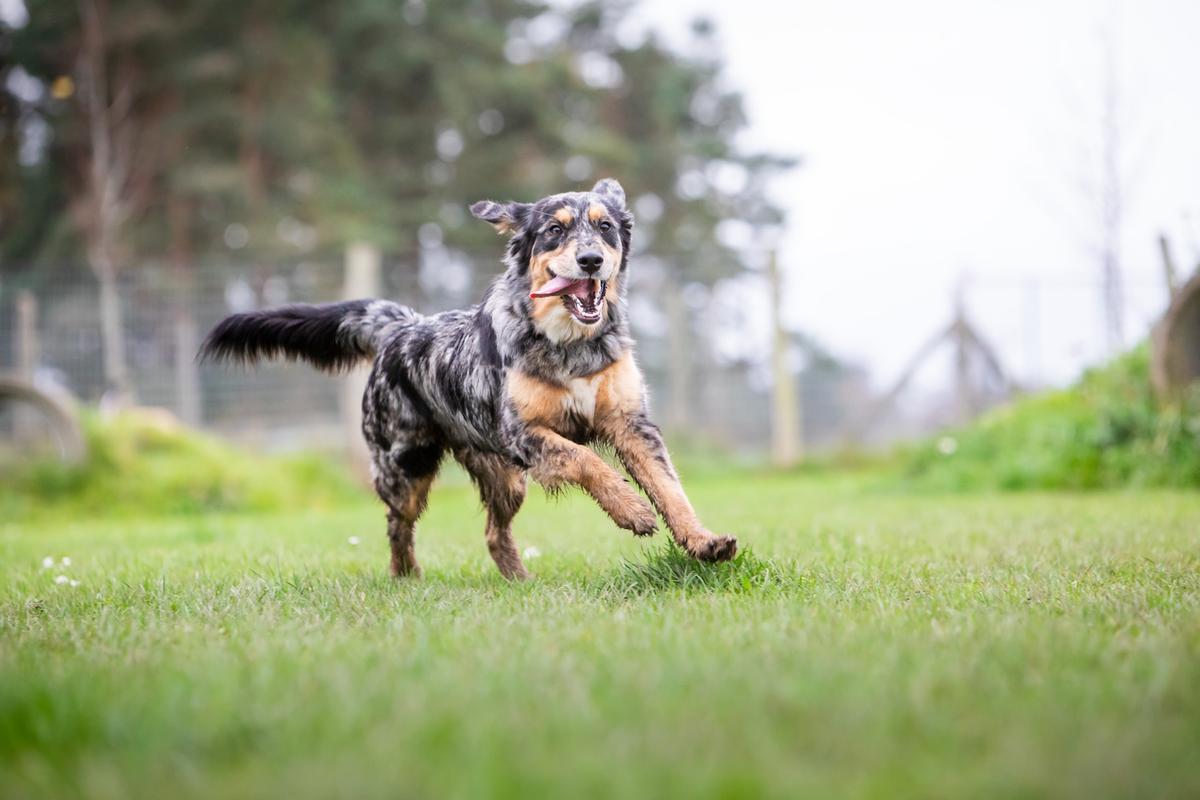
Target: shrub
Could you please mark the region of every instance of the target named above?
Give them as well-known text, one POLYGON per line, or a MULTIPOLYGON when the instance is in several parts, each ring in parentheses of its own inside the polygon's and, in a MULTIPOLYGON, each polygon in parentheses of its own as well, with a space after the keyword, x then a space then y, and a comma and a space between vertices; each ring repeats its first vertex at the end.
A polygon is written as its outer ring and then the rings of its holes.
POLYGON ((1200 487, 1200 388, 1167 402, 1157 397, 1150 382, 1148 349, 1143 346, 1104 367, 1089 371, 1073 388, 1027 397, 988 413, 971 426, 919 445, 906 458, 906 477, 915 484, 946 489, 1084 489, 1108 487, 1200 487))
POLYGON ((50 461, 37 461, 10 468, 0 480, 0 518, 52 515, 187 514, 223 511, 262 511, 293 508, 325 507, 346 502, 362 495, 341 462, 316 455, 268 457, 245 453, 212 437, 195 432, 158 415, 132 411, 104 421, 94 414, 85 414, 84 423, 89 455, 84 463, 73 467, 50 461))

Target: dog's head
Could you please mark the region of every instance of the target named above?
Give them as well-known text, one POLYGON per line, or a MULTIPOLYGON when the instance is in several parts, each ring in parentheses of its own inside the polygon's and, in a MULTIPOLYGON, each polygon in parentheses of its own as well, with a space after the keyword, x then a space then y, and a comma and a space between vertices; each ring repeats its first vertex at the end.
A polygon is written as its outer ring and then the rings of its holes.
POLYGON ((471 206, 473 215, 492 224, 501 233, 510 235, 509 267, 531 299, 533 324, 549 337, 557 341, 589 337, 601 329, 609 314, 609 305, 620 301, 620 279, 626 265, 633 221, 621 185, 611 178, 599 181, 591 191, 557 194, 532 203, 481 201, 471 206))

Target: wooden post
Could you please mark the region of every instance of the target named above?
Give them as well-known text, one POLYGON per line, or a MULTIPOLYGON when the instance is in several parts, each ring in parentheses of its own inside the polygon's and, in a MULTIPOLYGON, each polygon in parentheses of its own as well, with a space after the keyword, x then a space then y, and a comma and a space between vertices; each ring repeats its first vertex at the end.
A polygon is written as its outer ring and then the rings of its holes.
POLYGON ((1178 283, 1178 275, 1171 252, 1169 242, 1167 238, 1164 234, 1159 234, 1158 241, 1163 265, 1165 281, 1167 287, 1169 300, 1175 296, 1179 288, 1178 283))
POLYGON ((802 444, 799 433, 799 423, 800 410, 795 377, 790 370, 788 336, 783 324, 781 308, 782 282, 776 253, 773 249, 768 255, 767 272, 769 291, 772 340, 771 353, 772 387, 772 461, 776 466, 785 467, 792 466, 802 458, 802 444))
MULTIPOLYGON (((370 480, 369 454, 362 433, 362 398, 369 370, 365 365, 353 369, 342 381, 339 393, 340 414, 349 446, 352 465, 358 475, 365 480, 370 480)), ((381 292, 381 254, 377 246, 366 242, 353 242, 347 247, 343 288, 343 299, 355 299, 377 297, 381 292)))
POLYGON ((176 413, 187 426, 199 427, 203 420, 202 396, 198 364, 195 357, 200 341, 194 310, 198 296, 189 232, 190 206, 178 192, 173 192, 166 198, 170 259, 172 267, 174 366, 176 413))
MULTIPOLYGON (((15 344, 16 378, 23 382, 32 393, 35 372, 40 357, 37 324, 38 311, 36 298, 30 290, 19 290, 15 298, 15 344)), ((18 403, 13 410, 14 433, 18 441, 29 441, 37 438, 41 420, 38 413, 27 404, 18 403)))
POLYGON ((673 276, 668 276, 662 298, 667 318, 668 353, 667 374, 669 387, 667 417, 668 433, 686 433, 689 425, 691 400, 691 342, 689 313, 682 295, 682 288, 673 276))
MULTIPOLYGON (((176 308, 173 322, 175 391, 178 416, 185 424, 192 427, 199 427, 203 420, 199 370, 195 357, 200 341, 195 318, 189 307, 180 306, 176 308)), ((184 303, 194 300, 194 296, 186 296, 180 300, 184 303)), ((178 293, 184 291, 177 288, 178 293)))
POLYGON ((40 355, 37 327, 37 302, 33 293, 27 290, 20 290, 16 297, 16 328, 15 332, 16 346, 16 363, 18 376, 27 381, 32 382, 40 355))

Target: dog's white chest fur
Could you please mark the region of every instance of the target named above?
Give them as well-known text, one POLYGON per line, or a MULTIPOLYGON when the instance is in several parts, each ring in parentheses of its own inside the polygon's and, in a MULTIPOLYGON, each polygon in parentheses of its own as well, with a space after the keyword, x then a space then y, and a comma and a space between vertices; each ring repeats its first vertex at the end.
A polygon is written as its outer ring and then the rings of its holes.
POLYGON ((567 383, 561 400, 564 412, 577 416, 589 421, 593 420, 595 416, 598 389, 601 382, 601 374, 583 377, 573 378, 567 383))

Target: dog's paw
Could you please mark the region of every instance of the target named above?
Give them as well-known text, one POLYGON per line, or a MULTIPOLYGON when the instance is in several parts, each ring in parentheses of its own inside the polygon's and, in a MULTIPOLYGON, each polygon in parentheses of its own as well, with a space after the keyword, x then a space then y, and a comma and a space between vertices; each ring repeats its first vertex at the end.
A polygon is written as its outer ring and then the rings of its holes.
POLYGON ((653 507, 639 496, 635 494, 623 504, 621 518, 615 518, 618 526, 632 532, 638 537, 651 536, 657 532, 658 517, 653 507))
POLYGON ((710 534, 706 537, 697 541, 688 549, 690 554, 698 560, 708 562, 718 562, 731 560, 737 554, 737 542, 736 537, 710 534))

